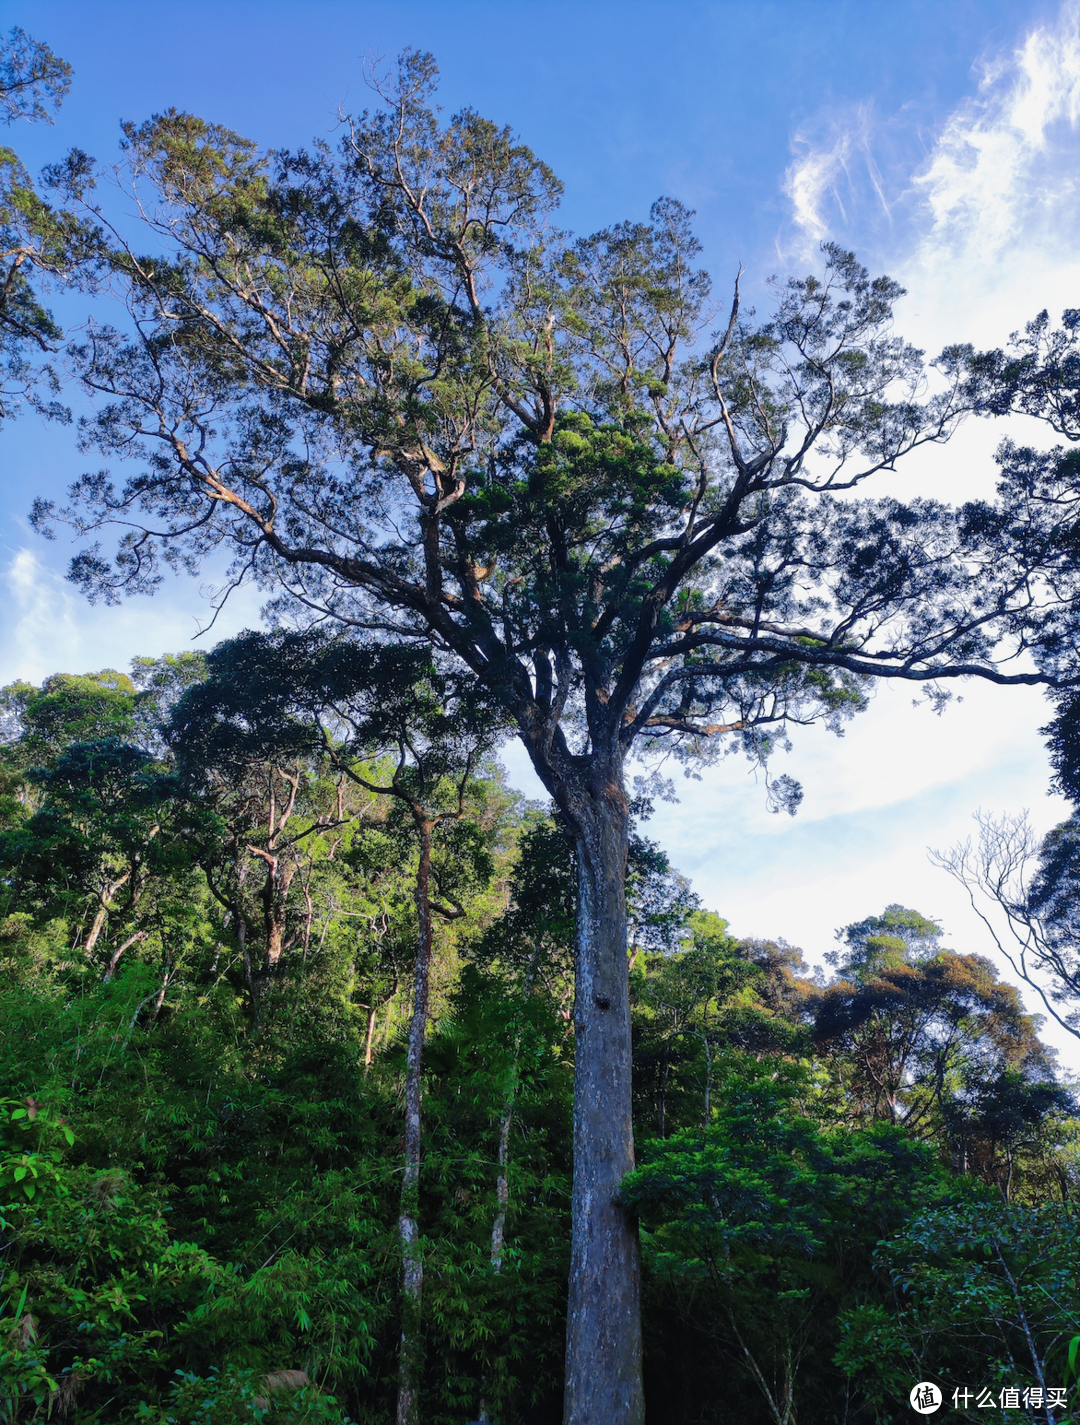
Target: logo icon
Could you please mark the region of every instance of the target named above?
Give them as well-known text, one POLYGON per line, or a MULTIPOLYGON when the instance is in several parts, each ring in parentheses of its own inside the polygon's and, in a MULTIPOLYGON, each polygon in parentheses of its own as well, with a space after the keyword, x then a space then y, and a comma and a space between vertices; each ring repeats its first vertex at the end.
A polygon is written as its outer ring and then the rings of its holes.
POLYGON ((940 1408, 943 1399, 941 1390, 932 1382, 920 1382, 914 1386, 909 1395, 910 1404, 913 1410, 924 1415, 935 1413, 940 1408))

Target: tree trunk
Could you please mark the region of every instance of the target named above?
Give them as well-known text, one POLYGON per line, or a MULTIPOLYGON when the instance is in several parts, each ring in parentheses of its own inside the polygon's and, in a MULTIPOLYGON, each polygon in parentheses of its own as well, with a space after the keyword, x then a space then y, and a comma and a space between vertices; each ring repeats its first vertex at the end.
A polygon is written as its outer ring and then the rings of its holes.
POLYGON ((83 946, 84 955, 89 959, 93 952, 103 929, 108 912, 107 897, 103 894, 83 946))
MULTIPOLYGON (((542 937, 538 937, 524 978, 519 1019, 514 1033, 510 1076, 499 1128, 496 1192, 496 1213, 492 1226, 490 1256, 492 1271, 497 1275, 501 1273, 503 1264, 505 1226, 509 1201, 509 1149, 515 1102, 519 1081, 520 1052, 523 1033, 522 1019, 530 999, 543 947, 542 937)), ((486 1399, 483 1395, 480 1400, 478 1425, 491 1425, 486 1399)), ((501 1358, 497 1365, 501 1370, 502 1364, 501 1358)))
POLYGON ((711 1105, 711 1072, 712 1068, 711 1057, 711 1050, 707 1035, 703 1035, 702 1038, 705 1056, 705 1064, 706 1068, 704 1102, 704 1127, 708 1127, 710 1123, 711 1105))
POLYGON ((629 812, 616 775, 597 778, 598 793, 586 789, 570 806, 576 843, 579 893, 575 978, 575 1069, 572 1228, 564 1414, 565 1425, 643 1425, 644 1406, 641 1370, 640 1261, 636 1227, 614 1200, 622 1180, 634 1166, 631 1087, 631 1046, 625 890, 629 812))
POLYGON ((432 952, 432 917, 430 899, 431 823, 414 814, 421 845, 415 890, 419 933, 415 971, 413 1007, 408 1046, 405 1093, 405 1158, 398 1220, 403 1260, 403 1295, 396 1425, 419 1425, 419 1392, 423 1369, 422 1306, 423 1263, 418 1241, 419 1180, 421 1157, 421 1087, 422 1057, 429 1007, 430 968, 432 952))
POLYGON ((274 979, 285 951, 288 898, 296 868, 290 861, 283 862, 280 856, 268 858, 267 876, 263 893, 266 942, 266 976, 268 983, 274 979))
POLYGON ((108 984, 115 973, 120 960, 126 950, 136 943, 140 943, 147 938, 149 931, 139 931, 132 935, 112 952, 103 979, 103 984, 108 984))
POLYGON ((167 990, 172 978, 173 970, 171 966, 166 970, 160 987, 154 999, 152 1011, 148 1027, 149 1030, 155 1027, 162 1007, 167 990))
POLYGON ((257 1014, 258 1002, 258 991, 253 967, 247 941, 247 925, 237 902, 237 909, 234 917, 236 925, 237 942, 242 962, 246 987, 253 1017, 257 1014))
POLYGON ((501 1272, 503 1256, 505 1224, 509 1199, 509 1187, 508 1164, 510 1135, 513 1117, 513 1088, 517 1087, 515 1081, 501 1116, 498 1146, 497 1201, 491 1236, 490 1259, 492 1268, 495 1273, 501 1272))
POLYGON ((100 893, 99 906, 83 946, 83 952, 87 960, 91 957, 103 930, 111 907, 110 903, 115 895, 130 879, 131 873, 129 869, 116 881, 106 886, 100 893))
POLYGON ((365 1072, 371 1067, 374 1057, 374 1037, 377 1013, 377 1006, 373 1004, 369 1010, 365 1049, 364 1064, 365 1072))
MULTIPOLYGON (((490 1259, 493 1270, 497 1273, 501 1272, 504 1243, 504 1233, 509 1197, 509 1146, 519 1074, 519 1060, 523 1026, 519 1023, 514 1032, 510 1077, 500 1125, 498 1142, 497 1209, 492 1229, 490 1259)), ((525 976, 521 1000, 523 1014, 531 995, 542 949, 542 940, 538 939, 525 976)))
MULTIPOLYGON (((386 1003, 380 1042, 381 1051, 385 1052, 388 1048, 393 1020, 393 1010, 394 1000, 392 996, 386 1003)), ((395 996, 397 991, 395 987, 395 996)))

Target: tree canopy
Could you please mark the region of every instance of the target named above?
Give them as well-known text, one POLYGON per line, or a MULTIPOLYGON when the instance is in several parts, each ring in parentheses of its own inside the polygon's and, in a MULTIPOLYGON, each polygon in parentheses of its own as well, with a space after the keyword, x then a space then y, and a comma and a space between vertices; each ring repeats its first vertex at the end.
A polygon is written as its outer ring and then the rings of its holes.
MULTIPOLYGON (((554 809, 520 804, 489 765, 477 762, 460 801, 449 746, 421 773, 407 760, 405 790, 456 815, 431 831, 432 901, 462 913, 417 920, 422 841, 408 805, 391 790, 400 749, 366 737, 364 678, 346 688, 333 639, 280 631, 227 641, 201 659, 136 659, 133 680, 110 670, 2 690, 18 717, 3 748, 0 847, 0 1195, 5 1271, 0 1286, 0 1408, 17 1425, 52 1411, 71 1420, 230 1425, 238 1418, 386 1425, 400 1390, 403 1325, 412 1328, 411 1379, 423 1420, 559 1420, 572 1183, 576 878, 573 851, 554 809), (329 687, 355 721, 313 722, 329 687), (406 1246, 421 1266, 422 1291, 409 1296, 406 1246), (422 1132, 411 1146, 402 1107, 418 1106, 422 1132)), ((629 836, 627 939, 634 1119, 641 1165, 620 1184, 620 1207, 642 1225, 646 1389, 651 1413, 672 1424, 791 1419, 834 1425, 839 1401, 886 1425, 904 1372, 952 1384, 1067 1379, 1078 1166, 1075 1102, 1012 992, 980 957, 941 950, 938 924, 897 904, 846 928, 831 983, 813 982, 796 946, 736 939, 636 825, 629 836)), ((415 647, 402 656, 436 725, 447 691, 415 647)), ((344 669, 387 672, 345 645, 344 669)))

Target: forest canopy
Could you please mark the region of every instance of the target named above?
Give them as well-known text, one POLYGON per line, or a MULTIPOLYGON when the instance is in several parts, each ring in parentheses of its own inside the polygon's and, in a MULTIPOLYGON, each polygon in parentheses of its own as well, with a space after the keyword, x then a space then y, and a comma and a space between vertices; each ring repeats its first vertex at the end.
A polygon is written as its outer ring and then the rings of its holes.
MULTIPOLYGON (((386 1421, 399 1386, 401 1177, 421 841, 408 804, 393 793, 394 754, 321 739, 263 699, 248 711, 252 678, 299 665, 286 635, 250 634, 201 655, 136 660, 132 677, 110 670, 4 689, 0 920, 5 1344, 2 1407, 13 1422, 60 1410, 75 1420, 267 1420, 386 1421)), ((1080 1178, 1077 1105, 1014 990, 983 956, 944 949, 940 925, 897 905, 844 930, 829 982, 817 983, 792 945, 734 939, 637 824, 630 836, 628 953, 638 1167, 620 1189, 642 1230, 647 1380, 658 1419, 835 1420, 838 1400, 884 1421, 907 1380, 1065 1380, 1076 1304, 1075 1204, 1080 1178), (1006 1268, 969 1245, 996 1242, 1006 1268)), ((418 1381, 423 1420, 559 1418, 570 1223, 575 877, 570 844, 552 813, 511 793, 495 763, 478 758, 431 837, 432 969, 422 1072, 424 1149, 414 1208, 424 1265, 418 1381)))
MULTIPOLYGON (((3 1058, 4 1412, 14 1422, 61 1410, 75 1420, 267 1420, 386 1421, 398 1390, 402 1292, 399 1220, 421 839, 407 802, 393 793, 395 754, 322 739, 264 699, 248 711, 253 678, 299 666, 295 636, 250 634, 201 655, 136 660, 132 677, 110 670, 3 689, 0 1052, 3 1058)), ((619 1191, 642 1228, 647 1382, 658 1419, 836 1420, 838 1400, 885 1421, 907 1380, 1065 1380, 1076 1304, 1075 1205, 1080 1178, 1077 1106, 1018 996, 983 956, 944 949, 940 925, 895 904, 843 931, 829 982, 814 981, 795 946, 734 939, 636 823, 629 842, 628 954, 638 1166, 619 1191)), ((569 842, 551 811, 522 801, 483 757, 449 790, 454 817, 431 829, 431 991, 422 1066, 423 1157, 413 1205, 424 1266, 418 1387, 425 1421, 558 1419, 569 1247, 576 877, 569 842)))

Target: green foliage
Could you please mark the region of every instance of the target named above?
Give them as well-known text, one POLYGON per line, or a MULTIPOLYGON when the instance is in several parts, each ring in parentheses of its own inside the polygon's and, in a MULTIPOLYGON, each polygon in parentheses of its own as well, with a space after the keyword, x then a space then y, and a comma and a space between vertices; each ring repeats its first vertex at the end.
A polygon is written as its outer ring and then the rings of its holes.
MULTIPOLYGON (((254 1273, 218 1262, 201 1247, 172 1238, 162 1187, 138 1184, 124 1170, 65 1162, 55 1153, 22 1154, 21 1162, 38 1161, 37 1191, 25 1201, 8 1186, 2 1207, 8 1239, 1 1293, 9 1320, 0 1386, 7 1421, 32 1419, 31 1402, 83 1419, 99 1418, 105 1408, 116 1420, 229 1419, 213 1412, 244 1400, 242 1377, 230 1368, 223 1389, 214 1372, 202 1383, 190 1371, 225 1355, 241 1362, 243 1381, 273 1373, 283 1357, 310 1360, 334 1301, 335 1274, 291 1253, 254 1273), (184 1378, 165 1394, 172 1371, 184 1378)), ((315 1387, 295 1392, 269 1419, 341 1420, 341 1413, 315 1387)), ((43 1138, 52 1121, 45 1111, 37 1113, 36 1133, 43 1138)), ((5 1176, 10 1175, 11 1154, 4 1155, 5 1176)))
POLYGON ((709 1122, 716 1057, 732 1047, 776 1052, 795 1051, 806 1037, 797 1019, 808 988, 792 974, 803 965, 797 950, 734 940, 718 915, 684 907, 668 929, 677 931, 667 949, 638 956, 632 969, 635 1089, 642 1116, 649 1104, 656 1132, 663 1138, 672 1127, 709 1122))
MULTIPOLYGON (((6 891, 15 906, 0 937, 12 976, 0 998, 0 1079, 30 1098, 12 1101, 13 1125, 32 1113, 39 1139, 50 1116, 38 1103, 78 1105, 74 1160, 63 1164, 52 1148, 14 1151, 3 1160, 16 1196, 61 1202, 34 1225, 20 1218, 7 1286, 32 1283, 19 1322, 27 1337, 8 1374, 26 1412, 32 1399, 90 1420, 107 1399, 117 1419, 139 1419, 344 1418, 328 1389, 360 1420, 380 1420, 392 1382, 399 1260, 396 1221, 400 1158, 400 1037, 416 931, 409 836, 394 804, 333 777, 315 747, 301 754, 273 742, 264 710, 262 740, 237 754, 210 742, 175 776, 170 747, 198 695, 212 710, 203 725, 228 731, 221 661, 139 665, 143 694, 121 685, 124 739, 78 740, 113 714, 112 681, 55 679, 43 690, 14 689, 13 766, 35 754, 39 765, 19 774, 41 800, 7 835, 6 891), (234 920, 214 892, 231 845, 267 846, 284 859, 299 844, 291 898, 284 902, 282 960, 256 1022, 246 1015, 234 920), (71 954, 85 931, 83 882, 102 871, 141 877, 138 898, 101 900, 98 954, 71 954), (267 842, 264 816, 278 776, 298 789, 278 843, 267 842), (301 1371, 318 1384, 267 1392, 264 1380, 301 1371), (148 932, 119 962, 115 954, 135 922, 148 932), (89 1262, 76 1249, 91 1230, 106 1244, 89 1262), (73 1321, 81 1303, 101 1301, 93 1326, 73 1321), (43 1297, 33 1272, 56 1282, 43 1297)), ((427 1418, 452 1421, 475 1412, 477 1389, 506 1404, 558 1392, 565 1267, 567 1060, 559 1055, 565 1023, 493 978, 473 980, 460 1001, 455 986, 467 940, 455 921, 440 938, 436 1004, 447 1025, 436 1037, 428 1080, 433 1132, 421 1199, 430 1257, 425 1311, 435 1351, 427 1418), (502 1273, 490 1266, 498 1126, 509 1075, 517 1082, 514 1197, 550 1206, 529 1217, 510 1211, 502 1273)), ((484 884, 514 846, 515 802, 496 777, 478 765, 435 853, 438 894, 463 904, 472 936, 495 913, 484 884)), ((245 908, 257 935, 267 912, 256 887, 245 908)))
POLYGON ((318 1421, 332 1425, 353 1425, 332 1397, 312 1388, 307 1382, 306 1372, 282 1371, 259 1375, 256 1371, 231 1368, 221 1372, 212 1367, 205 1377, 183 1371, 175 1372, 178 1378, 170 1388, 167 1404, 153 1407, 143 1403, 134 1419, 142 1425, 228 1425, 243 1420, 264 1421, 268 1425, 288 1421, 292 1425, 315 1425, 318 1421))
POLYGON ((21 715, 23 748, 28 759, 45 758, 76 742, 87 742, 109 738, 130 739, 133 732, 136 700, 135 688, 130 678, 110 668, 98 673, 80 676, 57 674, 47 679, 40 688, 25 698, 21 715))
MULTIPOLYGON (((945 1121, 957 1131, 955 1151, 965 1153, 961 1130, 978 1124, 1007 1140, 1009 1111, 1019 1124, 1029 1113, 1031 1123, 1047 1113, 1056 1102, 1051 1063, 1015 988, 1000 980, 995 966, 986 958, 937 949, 938 926, 915 913, 893 905, 884 914, 847 928, 848 957, 832 956, 839 975, 814 1001, 814 1033, 819 1043, 847 1061, 850 1082, 868 1117, 898 1121, 923 1134, 939 1132, 945 1121), (1026 1086, 1030 1108, 1020 1106, 1026 1086), (1010 1111, 1004 1106, 1012 1085, 1010 1111), (1033 1107, 1041 1094, 1042 1109, 1033 1107)), ((1068 1108, 1068 1096, 1058 1096, 1057 1106, 1068 1108)))
MULTIPOLYGON (((111 561, 96 544, 73 559, 73 582, 109 601, 231 549, 238 577, 273 584, 301 628, 240 636, 212 651, 6 688, 0 696, 0 1017, 3 1408, 9 1420, 225 1421, 243 1418, 386 1421, 401 1335, 428 1333, 422 1418, 439 1425, 485 1410, 508 1422, 542 1418, 558 1395, 568 1212, 575 894, 570 838, 583 866, 604 846, 605 925, 621 924, 626 762, 636 743, 706 761, 725 736, 762 765, 794 722, 843 728, 876 675, 1075 679, 1075 457, 1004 449, 995 506, 835 498, 952 430, 963 411, 1022 409, 1072 431, 1076 312, 1058 335, 1039 317, 1010 358, 952 347, 938 362, 945 389, 925 401, 923 356, 890 332, 899 287, 828 243, 821 274, 785 282, 766 321, 733 309, 719 333, 691 213, 675 200, 580 240, 550 228, 561 185, 527 146, 469 109, 440 118, 432 56, 407 50, 383 90, 387 108, 352 118, 340 148, 273 154, 221 125, 172 110, 122 128, 151 262, 96 229, 90 159, 78 151, 46 171, 50 207, 11 150, 0 149, 0 419, 23 401, 63 420, 48 356, 62 336, 42 297, 43 282, 108 278, 133 316, 67 351, 99 410, 80 426, 85 445, 137 470, 119 489, 104 472, 77 480, 67 509, 35 503, 35 526, 124 527, 111 561), (523 812, 486 759, 508 728, 518 731, 559 812, 523 812), (425 1291, 402 1297, 399 1268, 423 1257, 425 1291), (1040 673, 999 671, 1033 649, 1040 673), (401 1184, 403 1086, 411 1155, 401 1184), (422 950, 410 1006, 416 913, 422 950)), ((835 982, 813 987, 793 946, 733 940, 649 841, 632 835, 626 884, 640 1163, 621 1191, 646 1232, 652 1418, 827 1421, 890 1407, 899 1362, 1001 1369, 1031 1337, 1032 1363, 1073 1369, 1075 1274, 1065 1250, 1077 1180, 1073 1107, 1016 996, 984 959, 940 950, 937 925, 898 905, 848 928, 835 982)), ((70 66, 17 28, 0 49, 0 106, 7 118, 46 118, 68 89, 70 66)), ((1047 895, 1069 898, 1069 834, 1049 846, 1047 895)), ((1072 729, 1067 705, 1053 735, 1058 774, 1069 784, 1072 729)), ((768 782, 770 809, 795 811, 802 789, 785 776, 768 782)), ((624 1090, 625 1045, 591 1069, 624 1090)), ((586 973, 605 926, 585 925, 576 942, 586 973)), ((609 1109, 629 1150, 628 1094, 609 1109)))
POLYGON ((802 1107, 816 1091, 809 1068, 792 1063, 760 1062, 736 1051, 722 1061, 714 1114, 708 1127, 682 1130, 666 1141, 655 1140, 643 1149, 642 1164, 624 1183, 623 1201, 641 1217, 647 1271, 652 1354, 667 1378, 681 1382, 671 1419, 768 1418, 777 1423, 811 1414, 813 1401, 838 1402, 846 1395, 843 1378, 830 1362, 839 1344, 838 1312, 873 1289, 873 1252, 879 1240, 900 1230, 918 1206, 938 1203, 955 1191, 930 1151, 892 1128, 824 1128, 802 1107))
MULTIPOLYGON (((521 807, 495 771, 479 761, 463 784, 450 782, 436 669, 410 652, 396 669, 422 678, 414 731, 404 682, 382 708, 357 696, 362 661, 299 637, 249 635, 204 658, 139 661, 133 682, 111 672, 6 689, 8 817, 1 837, 0 1022, 0 1419, 190 1425, 248 1419, 384 1425, 391 1418, 400 1325, 401 1096, 416 928, 414 827, 402 800, 377 793, 398 762, 358 756, 361 737, 396 725, 415 739, 404 766, 407 789, 452 812, 432 847, 437 896, 466 914, 439 924, 423 1078, 425 1141, 417 1214, 424 1265, 422 1419, 456 1425, 485 1411, 501 1425, 558 1419, 570 1233, 573 960, 576 898, 572 843, 549 811, 521 807), (278 924, 281 956, 253 1014, 244 959, 263 955, 278 924), (260 850, 279 858, 272 884, 260 850)), ((646 837, 634 832, 629 845, 628 924, 639 1166, 622 1191, 643 1225, 649 1413, 665 1424, 779 1420, 788 1406, 810 1425, 889 1415, 910 1371, 941 1380, 1022 1370, 1007 1283, 985 1244, 999 1242, 1048 1373, 1068 1372, 1077 1286, 1068 1248, 1078 1163, 1072 1098, 1050 1078, 1030 1021, 982 960, 940 951, 937 926, 898 906, 847 929, 841 976, 825 989, 806 980, 800 952, 780 942, 735 940, 646 837), (933 1111, 916 1124, 869 1112, 858 1060, 902 1040, 910 1046, 901 1105, 923 1090, 911 1069, 949 1045, 933 1111)))
POLYGON ((1063 1384, 1076 1357, 1070 1337, 1080 1324, 1080 1284, 1076 1248, 1078 1226, 1075 1209, 1061 1205, 1033 1207, 982 1202, 919 1213, 901 1233, 879 1246, 874 1258, 892 1293, 889 1305, 865 1306, 843 1314, 838 1364, 859 1382, 876 1419, 889 1420, 905 1379, 933 1379, 950 1391, 977 1380, 980 1385, 1063 1384))
POLYGON ((0 1122, 3 1126, 3 1138, 0 1142, 0 1190, 5 1202, 13 1200, 22 1206, 21 1198, 38 1207, 51 1196, 64 1191, 62 1177, 58 1169, 59 1155, 54 1145, 63 1141, 70 1147, 74 1142, 74 1133, 62 1119, 58 1122, 32 1098, 0 1101, 0 1122))
POLYGON ((484 1397, 494 1419, 508 1419, 560 1393, 566 1282, 569 1247, 570 1144, 572 1060, 567 1051, 565 1021, 541 994, 522 997, 520 987, 467 965, 447 1013, 426 1049, 429 1079, 429 1203, 424 1210, 429 1242, 425 1283, 430 1308, 429 1353, 445 1373, 447 1396, 430 1398, 423 1418, 454 1425, 484 1397), (511 1095, 514 1109, 508 1162, 509 1194, 505 1244, 498 1271, 492 1265, 492 1232, 500 1121, 511 1095))
POLYGON ((71 66, 55 54, 47 44, 33 39, 19 27, 14 27, 6 38, 0 56, 0 114, 8 124, 20 119, 52 121, 49 108, 57 109, 70 88, 71 66))

